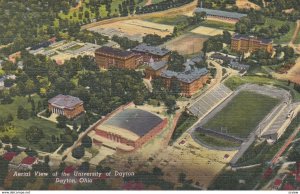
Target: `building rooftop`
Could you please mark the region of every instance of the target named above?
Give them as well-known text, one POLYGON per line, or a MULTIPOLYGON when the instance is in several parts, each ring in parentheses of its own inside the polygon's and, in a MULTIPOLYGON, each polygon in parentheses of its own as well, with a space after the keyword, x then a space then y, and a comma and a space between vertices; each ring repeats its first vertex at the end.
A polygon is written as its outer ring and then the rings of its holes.
POLYGON ((191 83, 196 80, 205 75, 208 73, 208 70, 205 68, 198 69, 200 68, 194 68, 194 69, 180 73, 177 75, 177 79, 183 82, 187 83, 191 83))
POLYGON ((195 67, 196 63, 201 61, 203 60, 203 56, 198 56, 186 61, 183 65, 185 66, 185 70, 182 72, 176 72, 168 70, 163 70, 161 74, 162 77, 169 78, 175 77, 179 80, 186 83, 191 83, 196 80, 205 75, 209 72, 208 71, 206 68, 199 68, 195 67))
POLYGON ((2 156, 4 160, 9 161, 11 161, 16 155, 17 157, 17 153, 15 152, 7 152, 2 156))
POLYGON ((206 12, 207 15, 211 15, 225 17, 236 19, 241 19, 243 17, 247 16, 247 14, 238 13, 236 12, 232 12, 217 10, 210 9, 204 8, 196 8, 194 12, 198 12, 198 13, 202 12, 206 12))
POLYGON ((234 69, 243 69, 247 70, 251 67, 248 65, 242 64, 238 62, 234 61, 231 61, 229 64, 230 67, 234 69))
POLYGON ((240 40, 238 39, 250 40, 250 39, 254 40, 259 41, 264 44, 268 44, 273 42, 272 41, 271 39, 258 38, 253 36, 249 36, 241 34, 237 34, 237 33, 232 36, 233 39, 237 39, 240 40))
POLYGON ((160 61, 156 62, 150 62, 149 65, 153 70, 158 70, 166 66, 167 65, 167 61, 160 61))
POLYGON ((66 108, 71 109, 75 106, 79 104, 81 104, 84 102, 79 99, 79 98, 67 95, 63 95, 62 94, 58 95, 48 101, 48 103, 49 103, 54 106, 62 108, 66 108))
POLYGON ((161 76, 163 77, 170 78, 175 77, 179 74, 176 72, 168 70, 164 70, 164 72, 163 70, 161 76))
POLYGON ((145 111, 140 109, 132 108, 128 108, 123 111, 119 113, 118 113, 104 123, 104 125, 107 125, 112 126, 115 128, 124 129, 132 132, 140 137, 144 136, 146 134, 163 121, 163 119, 156 115, 147 111, 145 111))
POLYGON ((121 50, 122 49, 113 48, 105 46, 104 46, 100 48, 99 48, 94 52, 98 53, 102 53, 118 57, 127 58, 131 57, 135 55, 133 52, 129 51, 121 50))
POLYGON ((133 52, 138 52, 149 53, 155 55, 163 56, 171 52, 170 51, 170 50, 163 48, 162 48, 155 46, 151 46, 144 43, 141 44, 132 49, 133 52))
POLYGON ((24 158, 21 163, 22 164, 28 165, 32 165, 36 160, 36 158, 34 157, 29 156, 25 158, 24 158))

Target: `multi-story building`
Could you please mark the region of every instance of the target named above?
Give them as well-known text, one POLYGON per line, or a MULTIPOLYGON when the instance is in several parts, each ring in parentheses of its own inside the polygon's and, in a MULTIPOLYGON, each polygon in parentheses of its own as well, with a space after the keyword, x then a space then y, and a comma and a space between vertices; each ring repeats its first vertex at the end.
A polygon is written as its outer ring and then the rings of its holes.
POLYGON ((164 83, 167 88, 170 89, 172 82, 179 82, 180 90, 181 95, 188 97, 192 96, 194 94, 200 89, 202 88, 209 78, 208 74, 208 70, 205 68, 193 68, 195 69, 185 71, 180 73, 172 71, 166 70, 162 71, 161 78, 163 78, 164 83))
POLYGON ((233 51, 246 52, 252 52, 258 50, 264 50, 268 52, 268 53, 272 53, 273 51, 273 49, 272 40, 268 39, 260 39, 256 37, 252 36, 241 35, 239 34, 234 34, 236 35, 232 36, 231 43, 231 48, 233 51))
POLYGON ((150 46, 146 44, 142 43, 144 44, 141 44, 132 49, 132 51, 136 53, 141 55, 142 57, 143 62, 149 63, 151 60, 156 61, 168 61, 169 56, 171 52, 171 51, 167 49, 154 46, 150 46))
POLYGON ((154 79, 160 77, 160 76, 162 72, 162 71, 167 69, 167 63, 169 62, 165 61, 159 61, 157 62, 151 62, 148 64, 150 65, 145 68, 145 77, 148 79, 154 79))
POLYGON ((130 51, 125 51, 120 49, 108 47, 105 46, 100 48, 95 51, 95 57, 97 65, 101 68, 107 69, 113 67, 130 69, 134 69, 139 65, 141 57, 135 53, 130 51))
POLYGON ((70 119, 75 117, 79 115, 85 111, 83 105, 83 100, 82 102, 79 98, 67 95, 63 95, 59 94, 61 95, 56 96, 48 101, 48 108, 50 112, 60 115, 63 115, 70 119))

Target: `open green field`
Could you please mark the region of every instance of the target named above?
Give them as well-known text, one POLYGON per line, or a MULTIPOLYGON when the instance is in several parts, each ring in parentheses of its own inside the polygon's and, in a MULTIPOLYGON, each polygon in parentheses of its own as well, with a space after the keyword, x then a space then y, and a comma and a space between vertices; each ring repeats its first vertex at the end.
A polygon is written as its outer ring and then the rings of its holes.
POLYGON ((239 143, 228 140, 214 136, 209 135, 199 131, 195 131, 194 133, 196 138, 200 141, 206 144, 207 145, 211 146, 226 147, 237 147, 241 145, 239 143))
POLYGON ((231 89, 231 90, 235 90, 237 87, 246 83, 251 83, 260 85, 264 84, 269 85, 271 85, 285 89, 290 91, 293 97, 294 101, 300 101, 300 93, 296 91, 293 87, 294 87, 294 84, 292 84, 288 85, 288 82, 274 79, 266 77, 258 76, 254 76, 250 75, 252 76, 245 76, 241 77, 237 76, 233 76, 228 79, 225 81, 225 85, 231 89))
POLYGON ((209 20, 206 20, 202 22, 200 26, 202 26, 214 28, 230 31, 234 31, 235 30, 235 26, 234 24, 222 22, 209 20))
POLYGON ((260 121, 275 107, 279 100, 268 96, 263 95, 253 92, 246 91, 242 91, 234 97, 227 105, 227 106, 220 111, 210 120, 203 126, 206 128, 220 131, 222 127, 223 129, 227 129, 228 133, 235 136, 244 138, 248 136, 251 131, 253 131, 260 121))
POLYGON ((171 25, 176 25, 178 24, 187 22, 188 16, 182 15, 172 15, 174 16, 162 17, 154 17, 146 19, 144 20, 148 21, 162 24, 171 25))
MULTIPOLYGON (((53 149, 59 148, 60 144, 58 143, 53 143, 51 140, 52 135, 59 137, 60 134, 64 134, 64 130, 56 128, 56 124, 46 120, 36 117, 32 117, 27 120, 22 120, 17 118, 17 111, 19 104, 29 111, 31 110, 31 105, 28 101, 27 97, 18 96, 14 98, 14 103, 5 105, 0 105, 1 116, 5 118, 8 114, 12 114, 14 118, 12 122, 13 128, 7 131, 0 133, 0 137, 7 135, 11 137, 17 136, 20 141, 20 146, 29 147, 42 151, 48 151, 50 143, 53 149), (26 129, 30 128, 30 126, 37 126, 43 130, 45 137, 41 139, 38 144, 30 144, 25 138, 25 134, 26 129)), ((41 98, 36 95, 31 98, 37 103, 41 98)))

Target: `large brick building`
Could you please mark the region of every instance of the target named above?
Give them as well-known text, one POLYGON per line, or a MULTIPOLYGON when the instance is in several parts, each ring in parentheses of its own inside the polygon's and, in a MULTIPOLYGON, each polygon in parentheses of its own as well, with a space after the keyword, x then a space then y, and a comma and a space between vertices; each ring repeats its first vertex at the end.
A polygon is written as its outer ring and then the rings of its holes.
POLYGON ((165 61, 151 62, 145 70, 145 77, 148 79, 162 78, 165 86, 169 90, 173 82, 177 82, 179 83, 181 95, 189 97, 195 93, 202 88, 209 78, 209 71, 205 68, 196 68, 196 64, 204 63, 203 58, 205 57, 200 55, 189 60, 184 63, 185 69, 183 72, 176 72, 168 70, 168 62, 165 61))
POLYGON ((162 71, 167 69, 167 63, 169 62, 165 61, 159 61, 157 62, 150 62, 148 66, 145 69, 145 77, 148 79, 154 79, 160 77, 160 76, 162 72, 162 71))
POLYGON ((101 68, 107 69, 113 67, 130 69, 134 69, 138 66, 140 62, 139 60, 141 57, 135 53, 130 51, 125 51, 120 49, 103 46, 95 51, 95 57, 97 65, 101 68))
POLYGON ((154 46, 151 46, 143 43, 139 45, 132 49, 132 51, 136 53, 141 55, 142 57, 143 62, 148 63, 152 61, 168 61, 169 56, 171 52, 171 51, 167 49, 154 46))
POLYGON ((160 132, 165 127, 167 123, 167 119, 159 116, 153 113, 140 109, 135 108, 133 103, 131 104, 122 106, 106 117, 104 122, 102 122, 94 126, 94 130, 88 135, 93 139, 93 143, 96 144, 103 145, 112 149, 123 151, 131 151, 141 146, 150 140, 160 132))
POLYGON ((268 39, 261 39, 251 36, 242 35, 238 34, 236 34, 232 36, 231 43, 231 48, 233 51, 246 52, 252 52, 258 50, 264 50, 268 52, 268 53, 272 53, 273 51, 272 40, 268 39))
POLYGON ((50 112, 60 115, 63 115, 70 119, 75 117, 79 115, 85 111, 83 105, 83 100, 82 102, 79 98, 67 95, 63 95, 59 94, 61 95, 56 96, 48 101, 48 108, 50 112))
POLYGON ((209 78, 208 74, 208 70, 205 68, 194 68, 196 69, 189 70, 182 72, 178 73, 173 71, 165 70, 162 72, 161 77, 163 79, 165 86, 169 89, 170 89, 172 82, 179 82, 180 90, 181 95, 188 97, 192 96, 194 94, 200 89, 202 88, 209 78))

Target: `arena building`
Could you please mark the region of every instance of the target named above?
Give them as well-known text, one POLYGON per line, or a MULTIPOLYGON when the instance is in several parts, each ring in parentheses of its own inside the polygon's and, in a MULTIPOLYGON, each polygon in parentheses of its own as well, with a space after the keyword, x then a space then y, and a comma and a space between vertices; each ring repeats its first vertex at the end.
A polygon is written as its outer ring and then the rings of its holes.
POLYGON ((158 134, 166 126, 167 122, 167 118, 162 118, 156 114, 146 111, 141 109, 135 108, 133 103, 128 105, 122 106, 106 117, 104 121, 94 126, 93 131, 88 135, 93 139, 93 143, 97 145, 102 145, 108 147, 112 149, 123 151, 131 151, 141 146, 150 140, 158 134))
POLYGON ((208 19, 213 18, 224 20, 228 20, 230 21, 237 22, 242 18, 246 16, 247 16, 247 14, 243 14, 235 12, 231 12, 216 10, 211 9, 203 8, 200 7, 195 9, 194 13, 198 13, 205 12, 208 19))
POLYGON ((268 53, 272 53, 273 51, 273 44, 272 46, 273 41, 269 39, 260 39, 256 37, 244 35, 236 34, 231 38, 231 48, 233 51, 244 52, 252 52, 258 50, 264 50, 268 52, 268 53))
POLYGON ((79 98, 67 95, 63 95, 59 94, 61 95, 56 96, 48 101, 48 108, 50 112, 60 115, 63 115, 70 119, 75 117, 79 115, 85 111, 83 105, 83 100, 82 102, 79 98))
POLYGON ((139 59, 141 58, 140 56, 133 52, 129 51, 125 51, 120 49, 103 46, 95 51, 95 57, 97 65, 101 68, 107 69, 113 67, 131 69, 135 69, 140 63, 139 59))

